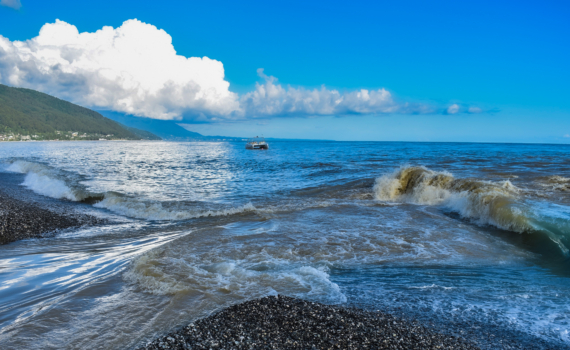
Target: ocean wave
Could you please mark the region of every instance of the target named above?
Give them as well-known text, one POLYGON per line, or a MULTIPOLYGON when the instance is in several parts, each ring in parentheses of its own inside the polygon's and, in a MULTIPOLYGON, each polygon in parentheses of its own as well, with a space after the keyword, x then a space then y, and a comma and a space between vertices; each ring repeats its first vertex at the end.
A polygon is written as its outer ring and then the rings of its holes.
POLYGON ((432 285, 416 286, 411 286, 408 288, 413 289, 438 289, 449 290, 456 289, 456 287, 447 287, 434 284, 430 284, 432 285))
POLYGON ((521 190, 512 184, 509 180, 494 182, 475 179, 457 179, 451 173, 434 171, 424 167, 416 166, 404 166, 390 173, 377 178, 373 189, 375 200, 391 202, 400 202, 427 205, 442 205, 466 218, 473 220, 477 223, 491 225, 506 230, 522 233, 530 233, 539 232, 545 235, 558 246, 564 255, 569 256, 569 250, 566 242, 570 235, 570 208, 564 206, 547 203, 533 202, 524 199, 521 195, 521 190))
POLYGON ((564 191, 562 192, 570 191, 570 178, 565 177, 556 175, 545 177, 539 179, 538 183, 543 187, 556 191, 564 191))
POLYGON ((6 170, 19 173, 26 174, 22 185, 34 192, 48 197, 92 204, 98 208, 106 209, 118 214, 133 218, 152 220, 185 220, 193 218, 227 216, 254 211, 257 209, 250 203, 232 207, 228 206, 224 207, 219 206, 207 208, 203 206, 189 206, 183 202, 171 204, 158 201, 148 200, 115 192, 97 193, 89 191, 81 184, 79 176, 59 170, 43 164, 20 160, 16 160, 9 165, 6 170))
POLYGON ((59 199, 66 199, 72 201, 84 201, 88 202, 97 200, 97 198, 102 199, 102 195, 88 191, 76 181, 70 181, 69 177, 58 170, 43 164, 32 162, 17 160, 10 164, 6 169, 8 171, 26 174, 24 181, 22 185, 36 193, 49 197, 59 199))
POLYGON ((108 191, 105 195, 103 200, 94 204, 95 207, 107 209, 111 211, 125 216, 142 219, 153 220, 186 220, 195 218, 227 216, 256 211, 256 209, 251 202, 240 206, 214 209, 205 209, 202 207, 185 207, 183 203, 178 203, 169 207, 163 202, 139 199, 108 191))
POLYGON ((213 262, 202 256, 192 254, 188 249, 182 249, 182 255, 168 243, 143 254, 133 260, 129 269, 124 273, 123 278, 127 281, 137 285, 146 292, 157 295, 172 295, 194 293, 203 293, 209 297, 231 293, 236 298, 250 298, 254 295, 260 296, 285 292, 290 295, 294 295, 307 297, 312 295, 324 297, 332 302, 345 302, 346 298, 337 284, 331 282, 327 266, 311 266, 299 262, 295 264, 276 257, 269 257, 264 250, 253 256, 249 256, 250 261, 229 259, 213 262), (267 268, 259 269, 252 261, 263 260, 267 268))

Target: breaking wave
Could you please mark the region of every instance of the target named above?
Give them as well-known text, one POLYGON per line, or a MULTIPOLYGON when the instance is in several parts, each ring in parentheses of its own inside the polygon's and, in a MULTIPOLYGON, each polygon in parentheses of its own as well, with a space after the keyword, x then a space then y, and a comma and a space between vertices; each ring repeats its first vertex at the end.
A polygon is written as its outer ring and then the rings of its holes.
POLYGON ((540 179, 539 184, 543 187, 548 188, 552 190, 559 191, 564 191, 562 192, 570 191, 570 178, 562 177, 563 176, 553 175, 555 176, 551 176, 540 179))
POLYGON ((39 163, 17 160, 7 167, 8 171, 26 174, 22 185, 36 193, 56 199, 61 199, 92 204, 96 207, 106 209, 118 214, 134 218, 152 220, 185 220, 194 218, 207 217, 226 216, 255 211, 255 207, 250 203, 235 207, 221 206, 206 208, 202 205, 187 206, 186 203, 166 203, 158 201, 146 200, 114 192, 98 193, 91 192, 81 185, 79 176, 61 171, 39 163))
POLYGON ((122 215, 135 218, 151 220, 185 220, 203 217, 210 217, 227 216, 255 211, 257 209, 250 203, 241 206, 213 209, 205 209, 201 207, 196 208, 184 208, 183 204, 168 207, 165 203, 156 201, 145 201, 111 192, 105 194, 103 200, 93 205, 96 207, 107 209, 122 215))
POLYGON ((64 199, 81 202, 94 202, 103 198, 103 194, 93 193, 88 191, 76 181, 69 181, 70 174, 64 174, 56 169, 50 167, 43 164, 19 160, 14 162, 7 167, 8 171, 26 174, 24 181, 22 185, 31 190, 39 194, 53 198, 60 199, 64 199))
POLYGON ((544 234, 557 245, 565 256, 569 256, 568 241, 570 234, 570 207, 527 200, 522 197, 520 189, 513 185, 509 180, 494 182, 475 179, 458 179, 448 172, 437 172, 424 167, 414 166, 406 166, 398 169, 391 173, 377 178, 374 187, 374 195, 376 200, 392 202, 401 202, 428 205, 441 205, 457 213, 463 217, 473 220, 477 223, 491 225, 506 230, 522 233, 533 233, 538 232, 544 234))
POLYGON ((136 284, 146 292, 157 295, 196 294, 203 294, 205 299, 218 299, 220 295, 231 293, 234 297, 248 299, 257 296, 285 293, 301 297, 314 296, 326 299, 333 303, 346 302, 346 298, 337 284, 331 281, 327 266, 314 266, 308 261, 292 261, 279 258, 264 250, 249 253, 248 259, 231 259, 235 252, 231 250, 221 252, 213 258, 206 253, 196 253, 194 248, 182 242, 177 242, 156 248, 139 256, 133 260, 130 267, 122 276, 126 281, 136 284))

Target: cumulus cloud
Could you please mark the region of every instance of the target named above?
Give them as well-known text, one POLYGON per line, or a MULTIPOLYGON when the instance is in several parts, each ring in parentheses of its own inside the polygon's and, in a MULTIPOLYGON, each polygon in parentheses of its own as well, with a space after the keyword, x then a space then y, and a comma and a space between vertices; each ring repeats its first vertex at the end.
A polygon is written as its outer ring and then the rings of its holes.
POLYGON ((4 6, 12 8, 17 10, 20 9, 22 5, 21 4, 20 0, 0 0, 0 6, 4 6))
POLYGON ((207 58, 187 57, 176 55, 170 35, 154 26, 135 20, 127 20, 119 28, 105 27, 93 33, 79 33, 76 27, 60 20, 42 27, 38 36, 30 40, 12 42, 0 35, 0 81, 10 85, 37 89, 90 107, 105 108, 134 115, 160 119, 180 119, 184 114, 220 116, 227 115, 239 109, 238 95, 229 91, 229 84, 224 78, 224 69, 221 62, 207 58))
POLYGON ((357 91, 341 93, 337 90, 330 90, 323 86, 319 89, 313 89, 297 88, 289 86, 285 87, 277 83, 277 78, 265 75, 262 69, 258 69, 258 75, 265 80, 263 84, 257 83, 254 91, 245 94, 240 98, 241 112, 251 117, 275 116, 337 115, 358 114, 418 113, 429 113, 435 111, 431 107, 421 104, 402 103, 395 101, 390 92, 384 89, 372 90, 361 89, 357 91))
POLYGON ((460 106, 458 104, 454 104, 450 106, 446 109, 447 114, 455 114, 459 112, 460 110, 460 106))
MULTIPOLYGON (((107 109, 132 115, 160 119, 210 122, 270 117, 367 114, 480 113, 481 109, 454 104, 446 108, 432 104, 414 103, 398 100, 386 89, 347 91, 329 89, 324 86, 314 89, 281 85, 275 77, 268 76, 259 68, 258 75, 264 80, 256 84, 255 89, 241 96, 230 91, 222 63, 207 57, 185 57, 177 54, 172 44, 172 38, 165 31, 135 19, 126 21, 119 28, 105 27, 93 33, 80 33, 75 26, 59 20, 43 25, 38 36, 26 41, 12 41, 0 35, 0 82, 8 85, 35 89, 84 106, 97 109, 107 109)), ((1 0, 3 4, 14 4, 18 0, 1 0)))

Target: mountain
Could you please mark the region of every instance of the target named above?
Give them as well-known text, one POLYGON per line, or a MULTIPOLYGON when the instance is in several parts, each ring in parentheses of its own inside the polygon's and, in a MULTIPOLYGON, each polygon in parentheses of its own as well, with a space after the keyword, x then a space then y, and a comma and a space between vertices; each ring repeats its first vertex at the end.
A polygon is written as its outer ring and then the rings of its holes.
POLYGON ((128 127, 148 131, 164 139, 171 140, 200 140, 205 137, 201 134, 189 131, 180 126, 174 121, 153 119, 126 115, 110 111, 98 111, 104 116, 128 127))
MULTIPOLYGON (((257 133, 243 137, 225 136, 207 136, 188 130, 182 126, 181 121, 164 120, 160 120, 141 117, 130 116, 115 112, 102 110, 100 113, 106 117, 129 127, 145 130, 153 133, 166 140, 183 141, 243 141, 257 135, 257 133)), ((284 139, 267 137, 266 141, 315 141, 308 139, 284 139)), ((330 140, 317 140, 320 141, 332 141, 330 140)))
MULTIPOLYGON (((162 120, 131 116, 109 111, 94 111, 34 90, 22 88, 15 88, 0 84, 0 141, 15 140, 96 140, 102 139, 157 140, 162 139, 180 141, 243 141, 245 137, 215 136, 206 136, 188 130, 180 125, 178 121, 162 120)), ((267 138, 267 140, 284 141, 289 139, 281 139, 267 138)))
POLYGON ((191 141, 207 141, 224 140, 228 141, 235 140, 243 140, 239 137, 215 136, 205 136, 198 133, 190 131, 179 125, 178 121, 166 120, 160 120, 141 117, 130 116, 110 111, 100 111, 104 116, 117 122, 130 127, 148 131, 166 140, 191 141))
POLYGON ((129 129, 122 125, 101 115, 97 112, 31 89, 15 88, 0 84, 0 133, 3 139, 8 139, 8 134, 14 138, 46 140, 53 139, 129 139, 133 140, 144 139, 159 139, 156 135, 142 130, 129 129))
POLYGON ((146 140, 162 140, 162 138, 148 131, 135 128, 122 125, 125 128, 129 131, 136 135, 137 137, 138 138, 146 140))

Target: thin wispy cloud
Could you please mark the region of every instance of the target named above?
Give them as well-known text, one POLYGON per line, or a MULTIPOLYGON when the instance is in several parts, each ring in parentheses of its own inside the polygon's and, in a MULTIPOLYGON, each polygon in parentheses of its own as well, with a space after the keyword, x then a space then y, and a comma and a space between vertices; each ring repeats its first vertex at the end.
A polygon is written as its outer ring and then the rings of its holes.
POLYGON ((18 10, 20 9, 22 5, 20 0, 0 0, 0 6, 4 6, 12 8, 16 10, 18 10))
POLYGON ((496 110, 483 110, 483 109, 479 107, 463 105, 463 104, 454 103, 452 104, 446 108, 444 114, 452 115, 459 114, 477 114, 487 112, 496 112, 496 110))
POLYGON ((172 44, 172 37, 163 30, 135 19, 126 21, 119 28, 105 27, 93 33, 80 33, 75 26, 59 20, 43 25, 38 36, 26 41, 12 41, 0 35, 0 82, 8 85, 36 89, 91 108, 107 109, 132 115, 157 119, 211 122, 257 118, 368 114, 377 115, 386 114, 477 113, 474 108, 454 104, 448 107, 435 104, 417 103, 397 99, 386 89, 343 91, 324 87, 311 89, 281 85, 275 77, 266 75, 262 68, 257 71, 263 82, 257 83, 254 90, 240 96, 230 90, 222 62, 205 57, 185 57, 177 54, 172 44))

